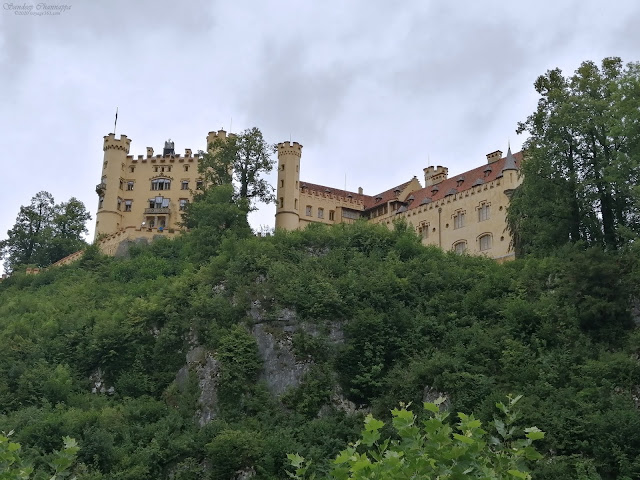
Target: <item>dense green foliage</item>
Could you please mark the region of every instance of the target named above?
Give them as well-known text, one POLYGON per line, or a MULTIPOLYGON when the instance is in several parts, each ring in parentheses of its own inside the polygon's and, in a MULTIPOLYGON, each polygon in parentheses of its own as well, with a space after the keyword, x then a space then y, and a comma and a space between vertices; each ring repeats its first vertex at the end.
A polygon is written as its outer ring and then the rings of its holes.
POLYGON ((43 191, 35 195, 31 200, 30 205, 21 207, 14 226, 7 233, 7 239, 0 241, 0 258, 5 259, 5 271, 10 272, 19 266, 32 265, 39 267, 45 267, 85 247, 86 243, 82 238, 83 234, 87 233, 86 222, 91 218, 83 203, 73 197, 67 202, 56 204, 52 195, 43 191))
MULTIPOLYGON (((434 402, 425 402, 423 406, 428 415, 428 419, 418 422, 416 416, 401 404, 401 408, 392 410, 392 422, 396 439, 388 437, 381 441, 384 422, 376 419, 370 414, 366 417, 360 439, 340 452, 334 460, 329 478, 339 480, 404 480, 413 478, 510 480, 531 478, 526 462, 543 458, 532 445, 534 441, 544 438, 544 433, 535 427, 526 428, 523 432, 518 432, 514 423, 518 416, 514 408, 521 397, 508 397, 507 405, 499 401, 496 405, 504 415, 494 420, 496 435, 490 435, 482 427, 482 422, 471 415, 458 413, 459 422, 453 427, 447 422, 450 413, 441 411, 440 407, 446 400, 442 396, 434 402)), ((298 454, 289 454, 288 458, 295 469, 292 478, 300 480, 305 478, 311 464, 298 454)))
POLYGON ((518 131, 531 134, 524 146, 526 153, 521 171, 524 175, 523 184, 515 191, 508 212, 508 218, 517 254, 542 254, 570 242, 615 249, 628 243, 640 233, 640 69, 640 63, 630 63, 625 68, 619 58, 605 58, 600 69, 594 62, 584 62, 571 77, 565 78, 559 69, 550 70, 535 81, 535 88, 540 97, 537 110, 519 125, 518 131))
MULTIPOLYGON (((488 259, 461 256, 422 246, 412 231, 358 223, 327 228, 320 226, 265 238, 251 236, 240 221, 236 230, 211 228, 205 237, 193 231, 173 241, 160 240, 147 247, 132 246, 129 259, 104 258, 92 247, 79 262, 31 276, 16 273, 0 287, 0 407, 0 431, 12 430, 36 466, 46 463, 44 452, 52 451, 61 435, 72 435, 81 445, 76 470, 79 479, 231 478, 236 471, 253 468, 258 479, 285 478, 288 453, 297 452, 314 462, 312 468, 318 475, 328 473, 330 459, 357 437, 363 415, 343 412, 334 398, 341 394, 385 420, 400 400, 418 405, 436 391, 449 397, 452 412, 472 412, 485 424, 492 421, 495 403, 511 392, 522 393, 520 426, 535 425, 547 433, 538 448, 545 457, 533 470, 534 479, 635 478, 640 474, 640 420, 635 403, 640 389, 640 334, 633 329, 629 301, 638 294, 639 274, 637 244, 613 253, 568 247, 552 258, 519 260, 501 266, 488 259), (262 362, 253 330, 256 310, 273 335, 288 339, 296 358, 310 365, 299 387, 290 389, 279 401, 270 394, 261 378, 262 362), (199 408, 198 362, 180 382, 177 378, 194 340, 219 361, 217 413, 203 428, 194 417, 199 408), (295 313, 294 324, 308 326, 287 334, 280 319, 284 310, 295 313), (98 372, 105 388, 101 394, 96 382, 98 372)), ((226 200, 220 208, 236 217, 226 200)))

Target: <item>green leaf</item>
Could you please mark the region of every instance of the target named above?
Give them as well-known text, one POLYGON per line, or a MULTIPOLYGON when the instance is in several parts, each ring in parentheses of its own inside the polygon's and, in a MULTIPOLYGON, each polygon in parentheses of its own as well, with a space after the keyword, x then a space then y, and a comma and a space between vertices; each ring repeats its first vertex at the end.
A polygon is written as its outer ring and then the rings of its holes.
POLYGON ((508 470, 508 472, 509 474, 518 478, 527 479, 531 477, 527 474, 518 470, 508 470))

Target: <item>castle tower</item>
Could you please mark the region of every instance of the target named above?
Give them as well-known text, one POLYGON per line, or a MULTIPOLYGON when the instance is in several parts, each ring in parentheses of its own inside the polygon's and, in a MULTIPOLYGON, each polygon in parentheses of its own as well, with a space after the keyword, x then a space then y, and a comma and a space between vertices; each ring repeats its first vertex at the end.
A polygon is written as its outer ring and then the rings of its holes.
POLYGON ((115 133, 111 133, 104 137, 103 147, 104 155, 102 173, 100 182, 96 187, 96 192, 99 197, 98 211, 96 217, 96 228, 95 233, 96 237, 101 234, 110 234, 115 232, 121 227, 122 217, 120 210, 122 201, 120 191, 121 187, 120 182, 124 174, 123 170, 130 147, 131 140, 125 135, 121 135, 119 139, 115 138, 115 133))
POLYGON ((286 141, 277 145, 278 155, 277 205, 275 225, 275 229, 293 230, 297 229, 299 225, 299 172, 302 146, 297 142, 292 142, 286 141))

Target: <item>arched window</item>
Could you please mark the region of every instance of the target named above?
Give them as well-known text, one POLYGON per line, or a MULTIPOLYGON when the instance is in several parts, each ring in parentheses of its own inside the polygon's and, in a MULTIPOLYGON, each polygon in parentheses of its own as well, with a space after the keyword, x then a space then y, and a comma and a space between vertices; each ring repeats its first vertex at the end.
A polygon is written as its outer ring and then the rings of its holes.
POLYGON ((453 250, 458 254, 462 254, 466 252, 467 246, 467 242, 464 240, 460 240, 462 241, 459 241, 453 245, 453 250))
POLYGON ((488 250, 492 248, 492 235, 488 233, 480 236, 478 240, 479 242, 479 247, 480 251, 484 251, 488 250))

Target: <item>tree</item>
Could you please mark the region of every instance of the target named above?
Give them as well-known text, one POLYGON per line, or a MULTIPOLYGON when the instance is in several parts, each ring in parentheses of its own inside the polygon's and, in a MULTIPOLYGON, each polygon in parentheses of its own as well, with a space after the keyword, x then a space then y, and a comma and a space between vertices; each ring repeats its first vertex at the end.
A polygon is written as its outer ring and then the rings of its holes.
POLYGON ((544 252, 570 242, 601 246, 611 251, 625 244, 640 232, 640 197, 637 185, 640 175, 640 65, 632 62, 624 68, 619 58, 604 58, 600 69, 594 62, 583 62, 572 77, 564 78, 560 69, 551 70, 536 80, 535 89, 541 95, 537 110, 518 126, 518 133, 528 132, 531 136, 524 144, 526 155, 520 171, 524 176, 523 184, 514 192, 508 211, 507 219, 517 255, 544 252))
MULTIPOLYGON (((375 479, 396 480, 415 478, 433 478, 532 479, 527 470, 526 461, 538 460, 543 457, 531 446, 534 441, 544 438, 544 433, 535 427, 524 429, 524 438, 517 439, 514 433, 517 429, 513 424, 518 417, 513 408, 521 397, 509 397, 506 405, 500 402, 496 404, 506 419, 494 419, 497 436, 487 437, 487 432, 481 428, 481 422, 470 415, 458 413, 459 421, 454 430, 446 421, 448 413, 441 412, 439 406, 446 400, 441 397, 433 403, 424 403, 424 409, 431 417, 422 422, 422 428, 418 427, 416 416, 404 407, 392 410, 392 423, 399 440, 388 438, 381 442, 381 431, 385 424, 370 414, 365 418, 365 427, 360 440, 339 453, 333 462, 333 467, 329 478, 341 480, 371 480, 375 479)), ((302 456, 289 454, 289 459, 296 472, 289 475, 295 479, 305 479, 309 465, 302 456)))
POLYGON ((232 185, 225 184, 208 187, 195 195, 192 202, 187 205, 183 215, 181 224, 190 230, 186 240, 186 249, 193 260, 203 261, 215 254, 223 239, 230 237, 243 238, 251 235, 251 229, 248 223, 247 216, 249 209, 247 200, 235 197, 232 185))
POLYGON ((218 138, 208 146, 209 152, 200 152, 202 158, 199 164, 199 170, 203 177, 203 189, 219 185, 230 184, 235 180, 237 184, 236 198, 247 199, 250 209, 254 209, 254 202, 259 201, 270 203, 275 200, 273 187, 262 177, 273 170, 275 162, 270 156, 276 151, 275 145, 266 142, 260 130, 255 127, 246 130, 237 135, 231 135, 224 139, 218 138))
POLYGON ((56 205, 53 196, 44 190, 32 197, 30 205, 21 207, 13 228, 7 232, 8 238, 0 242, 0 258, 5 258, 5 271, 10 272, 20 265, 34 264, 40 267, 44 267, 84 247, 86 243, 81 238, 83 233, 87 233, 85 222, 91 218, 83 203, 73 197, 67 202, 56 205))

